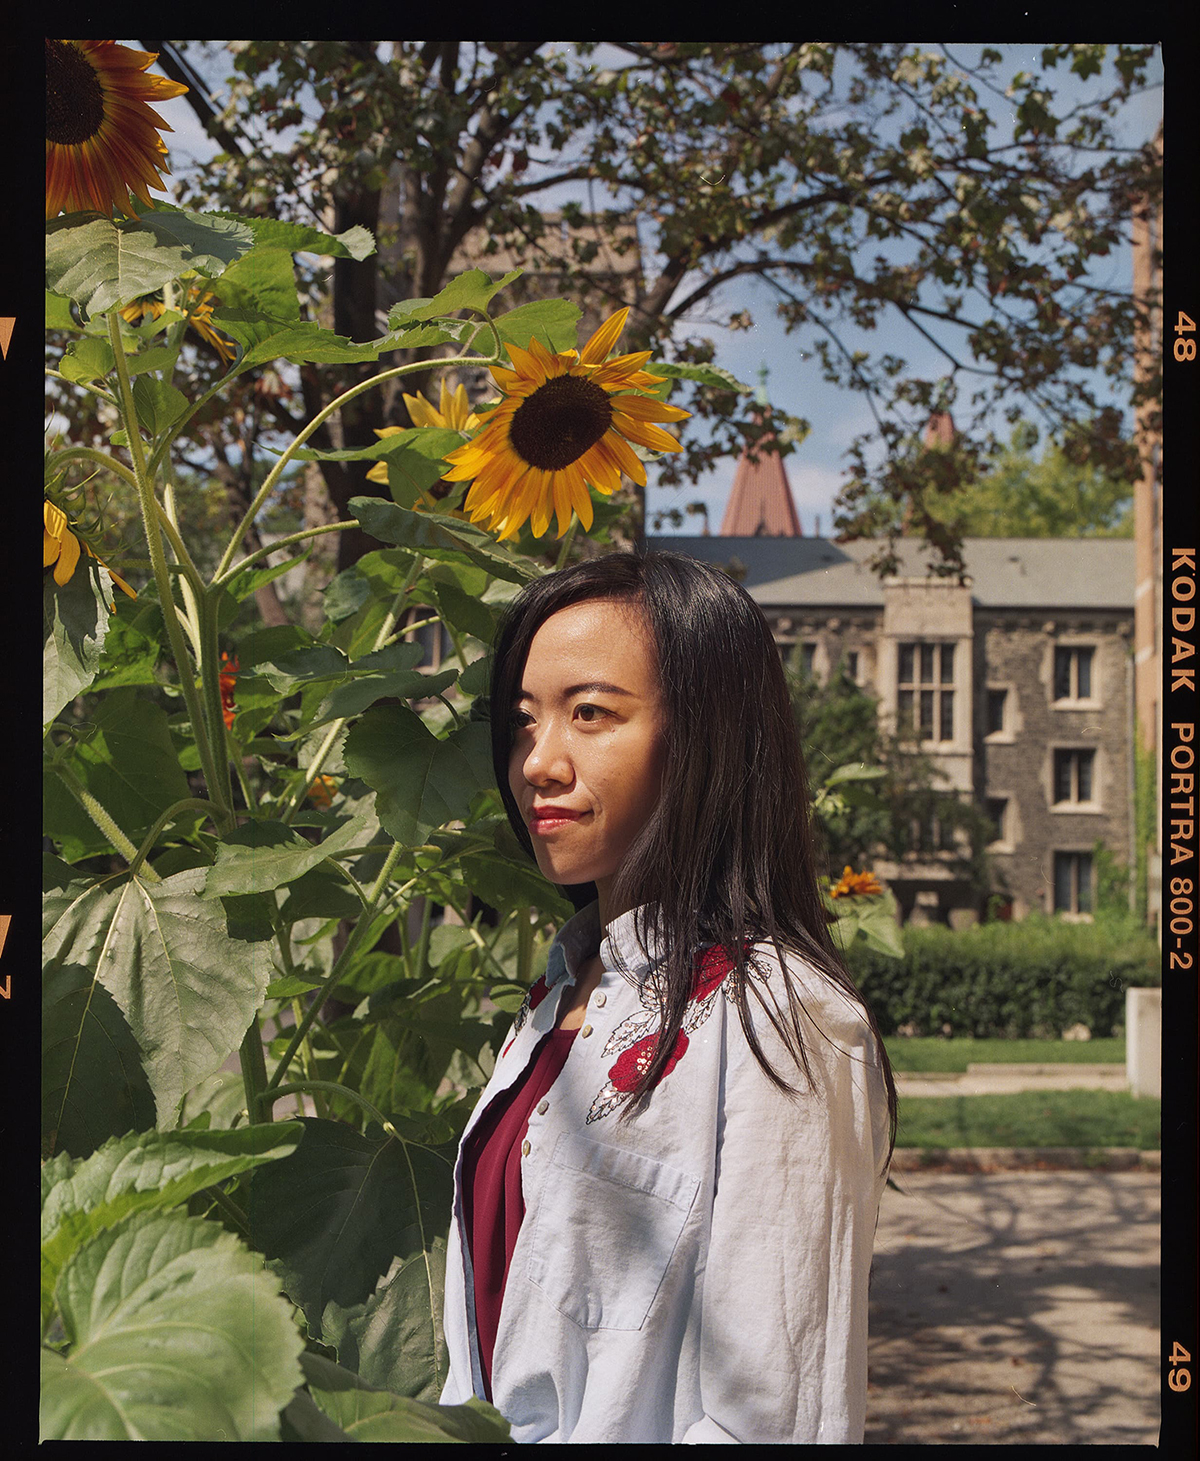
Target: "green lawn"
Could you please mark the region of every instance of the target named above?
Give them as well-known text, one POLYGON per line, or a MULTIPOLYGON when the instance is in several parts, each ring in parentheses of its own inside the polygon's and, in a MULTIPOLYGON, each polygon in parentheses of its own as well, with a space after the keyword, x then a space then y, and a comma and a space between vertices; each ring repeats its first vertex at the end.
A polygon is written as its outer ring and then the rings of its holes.
POLYGON ((901 1098, 897 1146, 909 1148, 998 1147, 1123 1147, 1154 1151, 1160 1148, 1161 1101, 1149 1098, 1137 1098, 1124 1091, 1064 1090, 992 1095, 901 1098))
POLYGON ((1086 1041, 912 1037, 894 1035, 886 1038, 885 1045, 894 1070, 905 1072, 965 1072, 969 1063, 1103 1063, 1124 1064, 1126 1057, 1125 1038, 1097 1038, 1086 1041))

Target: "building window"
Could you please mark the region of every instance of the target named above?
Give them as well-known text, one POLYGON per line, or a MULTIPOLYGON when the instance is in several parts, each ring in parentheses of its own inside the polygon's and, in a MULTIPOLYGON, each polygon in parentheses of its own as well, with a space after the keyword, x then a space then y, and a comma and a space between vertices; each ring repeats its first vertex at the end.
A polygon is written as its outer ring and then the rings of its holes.
POLYGON ((952 817, 940 815, 938 803, 954 799, 943 796, 934 799, 934 803, 910 822, 910 833, 913 851, 922 854, 932 854, 955 851, 957 847, 956 824, 952 817))
POLYGON ((992 841, 1006 843, 1008 839, 1008 798, 987 798, 986 803, 986 814, 992 825, 992 841))
POLYGON ((923 740, 951 741, 954 737, 954 705, 953 676, 955 644, 951 643, 909 643, 899 643, 897 712, 900 726, 917 731, 923 740))
POLYGON ((803 641, 800 646, 800 655, 801 671, 806 678, 815 678, 814 663, 817 646, 816 642, 810 641, 803 641))
POLYGON ((997 689, 989 688, 987 692, 987 726, 986 735, 1003 734, 1007 728, 1007 707, 1008 691, 1004 689, 997 689))
POLYGON ((1054 908, 1056 912, 1087 913, 1092 912, 1092 854, 1085 852, 1054 852, 1054 908))
POLYGON ((1053 756, 1053 800, 1055 805, 1093 802, 1095 751, 1088 749, 1055 749, 1053 756))
POLYGON ((845 672, 850 681, 857 684, 859 675, 859 653, 856 651, 848 651, 845 656, 845 672))
POLYGON ((1057 646, 1054 651, 1054 675, 1053 694, 1055 702, 1070 700, 1086 700, 1092 698, 1092 676, 1094 649, 1090 647, 1067 647, 1057 646))

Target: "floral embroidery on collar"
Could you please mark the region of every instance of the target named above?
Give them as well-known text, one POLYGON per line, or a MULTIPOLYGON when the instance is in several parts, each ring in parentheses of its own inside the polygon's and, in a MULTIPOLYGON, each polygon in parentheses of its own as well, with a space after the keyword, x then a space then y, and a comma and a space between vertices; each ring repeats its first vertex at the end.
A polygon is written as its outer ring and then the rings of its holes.
POLYGON ((509 1038, 502 1049, 502 1057, 507 1054, 516 1036, 521 1030, 529 1016, 549 993, 549 986, 545 975, 541 975, 527 991, 523 1001, 516 1014, 509 1038))
MULTIPOLYGON (((605 1116, 617 1107, 634 1088, 656 1053, 658 1012, 648 983, 642 987, 642 1010, 623 1021, 613 1032, 602 1051, 603 1055, 617 1054, 618 1058, 609 1070, 607 1083, 593 1101, 586 1119, 588 1124, 605 1116)), ((697 956, 693 991, 672 1051, 659 1079, 669 1075, 688 1050, 689 1036, 708 1019, 733 963, 725 950, 714 946, 697 956)))

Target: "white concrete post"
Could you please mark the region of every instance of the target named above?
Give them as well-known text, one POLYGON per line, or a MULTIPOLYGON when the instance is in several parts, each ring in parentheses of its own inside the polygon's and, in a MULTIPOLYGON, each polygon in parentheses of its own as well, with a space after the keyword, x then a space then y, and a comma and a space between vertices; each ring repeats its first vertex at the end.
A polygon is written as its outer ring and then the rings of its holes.
POLYGON ((1126 989, 1126 1012, 1127 1076, 1130 1092, 1136 1096, 1161 1097, 1161 1060, 1162 992, 1160 988, 1131 988, 1126 989))

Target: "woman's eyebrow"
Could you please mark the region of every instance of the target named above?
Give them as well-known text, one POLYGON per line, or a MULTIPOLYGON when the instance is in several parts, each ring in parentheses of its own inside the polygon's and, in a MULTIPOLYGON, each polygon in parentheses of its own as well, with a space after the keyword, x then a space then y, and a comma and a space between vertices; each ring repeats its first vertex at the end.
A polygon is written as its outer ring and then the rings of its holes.
MULTIPOLYGON (((590 681, 566 687, 562 692, 563 698, 569 698, 582 693, 594 693, 613 694, 633 697, 635 692, 607 682, 599 681, 590 681)), ((535 700, 537 697, 527 690, 521 690, 516 697, 516 703, 527 700, 535 700)))

